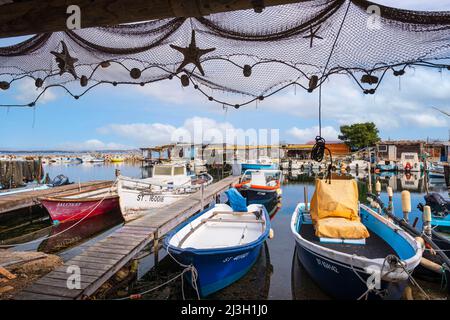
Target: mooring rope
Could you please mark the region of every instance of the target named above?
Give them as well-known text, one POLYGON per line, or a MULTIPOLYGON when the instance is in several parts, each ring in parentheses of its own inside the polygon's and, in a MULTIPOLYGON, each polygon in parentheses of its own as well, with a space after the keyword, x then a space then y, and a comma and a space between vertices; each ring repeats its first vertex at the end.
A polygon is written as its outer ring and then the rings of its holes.
MULTIPOLYGON (((78 225, 83 221, 88 218, 101 203, 109 196, 109 192, 107 192, 90 211, 90 212, 83 217, 71 226, 67 228, 62 231, 55 234, 34 240, 22 243, 14 244, 0 245, 0 248, 9 248, 17 246, 35 243, 44 241, 58 236, 72 229, 78 225)), ((119 181, 116 179, 112 186, 110 188, 110 192, 113 188, 117 183, 119 181)), ((80 215, 82 213, 78 213, 76 216, 80 215)))
POLYGON ((157 286, 139 293, 133 294, 130 295, 126 297, 113 299, 114 300, 132 300, 141 299, 143 295, 147 294, 163 287, 174 281, 180 277, 181 277, 182 281, 182 290, 183 300, 185 300, 185 298, 183 286, 183 277, 185 273, 190 272, 193 274, 197 274, 196 273, 195 267, 186 267, 182 272, 161 284, 157 286))
MULTIPOLYGON (((391 273, 397 268, 401 268, 405 272, 408 277, 409 281, 420 290, 427 300, 431 300, 429 296, 423 289, 420 285, 412 276, 410 272, 406 269, 405 262, 399 259, 397 256, 391 254, 387 255, 383 261, 382 267, 380 271, 380 277, 381 279, 385 277, 391 273), (385 267, 388 262, 390 266, 390 270, 384 273, 385 267), (393 268, 392 265, 396 262, 393 268)), ((363 299, 367 300, 370 293, 372 292, 377 295, 381 297, 387 290, 380 290, 370 286, 368 282, 364 280, 354 268, 353 263, 353 259, 356 255, 352 255, 351 259, 351 263, 350 265, 352 270, 357 276, 367 287, 367 289, 357 300, 363 299)))
MULTIPOLYGON (((320 163, 324 159, 325 150, 329 151, 330 159, 330 164, 328 165, 327 176, 326 178, 330 184, 331 183, 332 173, 332 167, 333 163, 331 151, 327 148, 325 140, 322 136, 322 82, 319 86, 318 112, 319 135, 315 139, 315 144, 311 152, 311 159, 320 163)), ((351 3, 351 1, 349 1, 343 18, 332 46, 322 74, 321 79, 323 79, 336 46, 338 40, 344 25, 351 3)))

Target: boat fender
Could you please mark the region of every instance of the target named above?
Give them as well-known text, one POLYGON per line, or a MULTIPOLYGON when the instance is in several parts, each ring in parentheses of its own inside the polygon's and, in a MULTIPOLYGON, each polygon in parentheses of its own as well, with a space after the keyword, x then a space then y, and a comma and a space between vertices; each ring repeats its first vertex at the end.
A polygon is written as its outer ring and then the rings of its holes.
POLYGON ((421 266, 427 269, 436 273, 441 274, 443 273, 443 268, 438 264, 434 262, 423 257, 422 256, 420 263, 421 266))
POLYGON ((418 244, 419 244, 423 251, 425 248, 425 242, 422 237, 416 237, 415 239, 418 244))
POLYGON ((270 227, 269 236, 268 235, 269 239, 273 239, 274 237, 274 230, 271 228, 270 227))
POLYGON ((423 221, 423 229, 424 233, 430 237, 432 235, 431 222, 432 218, 431 213, 431 207, 427 205, 426 205, 424 206, 423 207, 422 219, 423 221))
POLYGON ((407 221, 408 221, 408 216, 411 211, 411 199, 410 192, 406 190, 405 190, 401 192, 402 210, 404 216, 404 220, 407 221))
POLYGON ((404 298, 407 300, 414 300, 411 287, 409 286, 407 286, 404 290, 404 298))
POLYGON ((392 187, 388 186, 390 187, 387 187, 388 198, 389 196, 390 198, 393 197, 393 191, 392 187))
POLYGON ((380 181, 377 181, 375 185, 375 190, 377 194, 380 194, 381 192, 381 185, 380 181))

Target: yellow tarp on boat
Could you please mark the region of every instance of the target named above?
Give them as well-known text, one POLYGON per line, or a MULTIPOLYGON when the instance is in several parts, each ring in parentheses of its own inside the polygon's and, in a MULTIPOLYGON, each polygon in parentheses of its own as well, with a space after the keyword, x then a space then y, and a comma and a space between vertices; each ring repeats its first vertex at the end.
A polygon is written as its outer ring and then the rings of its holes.
POLYGON ((368 231, 366 227, 358 220, 349 220, 345 218, 322 218, 324 219, 319 219, 315 225, 315 232, 316 236, 326 238, 353 239, 364 239, 370 236, 368 231))
POLYGON ((358 188, 355 180, 332 180, 331 184, 323 180, 317 179, 314 195, 311 200, 310 209, 311 217, 315 226, 316 234, 318 237, 355 239, 368 238, 369 234, 366 228, 360 221, 358 213, 358 188))

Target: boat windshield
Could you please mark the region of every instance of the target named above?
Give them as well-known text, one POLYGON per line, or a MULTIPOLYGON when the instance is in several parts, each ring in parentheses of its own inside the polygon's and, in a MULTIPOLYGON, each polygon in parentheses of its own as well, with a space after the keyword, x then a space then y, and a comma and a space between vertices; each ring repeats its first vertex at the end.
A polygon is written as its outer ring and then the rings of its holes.
POLYGON ((174 167, 174 175, 184 175, 184 167, 174 167))
POLYGON ((153 175, 172 175, 172 167, 168 166, 155 166, 154 168, 153 175))

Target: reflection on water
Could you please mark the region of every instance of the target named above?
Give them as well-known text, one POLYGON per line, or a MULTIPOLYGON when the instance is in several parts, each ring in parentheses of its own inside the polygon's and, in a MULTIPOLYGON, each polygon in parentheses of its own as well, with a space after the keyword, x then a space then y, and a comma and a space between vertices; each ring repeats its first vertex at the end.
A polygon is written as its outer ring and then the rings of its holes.
MULTIPOLYGON (((304 271, 298 260, 294 259, 295 243, 290 231, 290 220, 297 203, 303 201, 304 187, 307 186, 308 198, 311 199, 314 189, 314 179, 323 176, 323 172, 293 170, 285 173, 285 179, 282 189, 282 205, 271 222, 271 226, 274 231, 274 238, 267 241, 257 262, 247 275, 229 287, 213 295, 210 299, 328 299, 304 271)), ((10 240, 14 243, 39 239, 36 243, 16 247, 15 250, 38 250, 62 255, 65 260, 78 253, 85 247, 104 237, 123 222, 120 212, 112 212, 107 214, 87 219, 78 225, 73 222, 52 226, 49 219, 10 231, 0 229, 0 241, 10 240), (52 237, 44 240, 45 235, 52 237)), ((91 180, 111 180, 115 178, 115 169, 119 169, 123 175, 139 178, 150 176, 150 167, 141 167, 140 163, 118 163, 111 164, 46 165, 45 169, 52 177, 62 173, 69 177, 71 181, 80 182, 91 180)), ((394 191, 394 207, 397 215, 401 216, 401 190, 410 190, 413 211, 410 216, 411 223, 418 217, 417 227, 421 229, 421 214, 416 208, 417 204, 423 201, 426 186, 424 176, 416 173, 410 175, 390 173, 373 174, 371 178, 373 186, 377 178, 381 181, 383 191, 380 198, 387 204, 386 186, 391 186, 394 191)), ((157 268, 147 273, 152 263, 141 269, 145 276, 130 287, 133 292, 140 292, 165 282, 180 272, 181 268, 168 257, 161 260, 157 268)), ((146 299, 182 299, 181 280, 177 279, 174 283, 148 295, 146 299)), ((368 172, 340 173, 344 176, 352 176, 357 178, 361 203, 366 201, 368 189, 368 172)), ((428 184, 429 190, 447 196, 447 189, 443 179, 429 179, 428 184)), ((185 292, 187 297, 195 298, 195 294, 185 281, 185 292)), ((153 257, 148 256, 147 261, 153 262, 153 257)), ((42 216, 47 214, 43 208, 42 216)))
POLYGON ((330 300, 331 298, 319 289, 302 265, 299 261, 297 254, 297 248, 295 248, 292 257, 291 280, 292 300, 330 300))
POLYGON ((52 227, 46 239, 40 243, 37 250, 46 253, 57 253, 80 244, 104 231, 124 222, 121 212, 119 211, 112 211, 102 215, 94 216, 81 221, 70 221, 59 224, 52 227))
MULTIPOLYGON (((209 296, 205 299, 220 300, 264 300, 268 299, 271 282, 271 277, 273 268, 271 264, 269 249, 266 243, 261 249, 261 254, 249 272, 238 281, 220 291, 209 296)), ((132 292, 142 292, 149 289, 158 286, 180 274, 184 270, 169 256, 167 256, 160 261, 159 265, 132 286, 132 292)), ((182 282, 180 278, 165 286, 160 290, 151 292, 145 295, 143 299, 156 299, 179 300, 183 298, 182 282)), ((184 295, 186 299, 197 299, 197 294, 185 278, 184 283, 184 295)))

